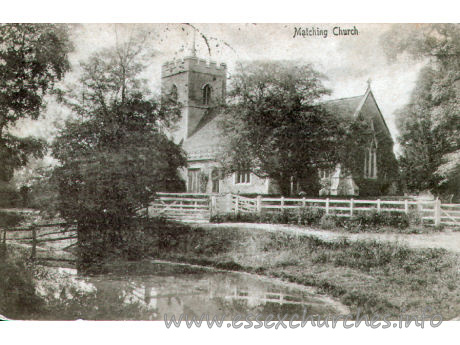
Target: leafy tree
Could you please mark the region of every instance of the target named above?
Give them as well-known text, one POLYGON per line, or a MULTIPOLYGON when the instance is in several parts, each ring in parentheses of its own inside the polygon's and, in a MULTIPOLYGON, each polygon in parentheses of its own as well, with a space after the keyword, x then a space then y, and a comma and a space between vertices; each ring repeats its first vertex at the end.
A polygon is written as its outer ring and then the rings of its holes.
POLYGON ((53 90, 55 82, 59 81, 69 69, 68 55, 72 48, 69 40, 67 28, 61 25, 47 24, 0 24, 0 158, 2 162, 0 169, 0 181, 8 182, 12 178, 15 170, 27 164, 30 156, 40 157, 43 153, 44 141, 31 138, 17 138, 6 131, 20 119, 27 118, 37 119, 44 105, 44 98, 46 94, 53 90))
POLYGON ((460 200, 460 149, 455 151, 444 155, 441 164, 436 171, 436 175, 441 179, 440 184, 445 192, 449 194, 450 200, 453 196, 456 200, 460 200))
POLYGON ((416 86, 411 95, 410 103, 398 112, 396 121, 400 134, 399 140, 403 151, 400 160, 404 178, 410 190, 417 190, 430 189, 436 192, 449 191, 452 187, 457 188, 448 181, 455 176, 450 169, 448 174, 440 167, 443 161, 454 159, 459 156, 450 154, 460 149, 460 122, 459 118, 460 104, 460 24, 428 24, 413 26, 396 26, 384 36, 383 42, 391 59, 403 54, 409 54, 412 58, 426 61, 426 66, 420 73, 416 86))
POLYGON ((123 231, 130 228, 132 221, 139 209, 153 200, 156 191, 178 189, 182 182, 178 175, 178 168, 186 164, 181 148, 168 139, 161 129, 172 124, 179 114, 179 106, 168 101, 161 102, 151 96, 141 75, 146 65, 143 45, 145 41, 135 37, 117 47, 94 54, 87 62, 82 64, 82 73, 78 84, 67 98, 66 102, 76 114, 80 115, 78 120, 69 121, 53 143, 53 155, 61 164, 54 170, 54 179, 58 185, 60 212, 67 220, 78 222, 79 240, 96 239, 105 246, 111 243, 115 246, 123 231))
POLYGON ((221 123, 227 142, 227 149, 223 159, 223 165, 227 172, 242 170, 249 170, 258 176, 272 178, 279 186, 282 194, 289 194, 291 178, 304 184, 303 189, 311 191, 313 185, 318 190, 317 168, 329 168, 335 165, 338 160, 338 145, 341 132, 339 120, 335 116, 328 113, 318 104, 318 100, 329 92, 321 83, 322 76, 310 66, 291 62, 263 62, 257 61, 240 66, 233 78, 233 85, 226 108, 226 115, 221 123))
POLYGON ((449 138, 452 128, 446 128, 447 123, 441 121, 439 114, 436 110, 437 106, 432 90, 436 81, 436 72, 430 67, 425 67, 421 72, 411 96, 410 103, 396 113, 396 123, 400 133, 399 138, 402 153, 400 159, 400 165, 402 169, 403 177, 406 182, 408 189, 413 191, 429 189, 436 191, 438 189, 439 177, 435 173, 441 163, 443 155, 451 150, 455 144, 449 138))

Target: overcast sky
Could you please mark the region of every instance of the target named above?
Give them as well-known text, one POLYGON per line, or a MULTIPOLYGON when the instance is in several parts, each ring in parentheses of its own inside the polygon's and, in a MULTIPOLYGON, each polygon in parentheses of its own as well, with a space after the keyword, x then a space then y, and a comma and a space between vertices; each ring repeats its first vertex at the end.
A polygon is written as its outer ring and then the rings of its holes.
MULTIPOLYGON (((397 135, 394 120, 394 111, 406 103, 413 87, 421 64, 405 59, 391 63, 387 60, 380 41, 380 35, 390 28, 392 24, 208 24, 192 24, 200 32, 195 35, 195 46, 199 57, 227 63, 230 77, 237 61, 266 59, 277 60, 299 60, 311 63, 330 78, 325 83, 333 92, 330 98, 339 98, 360 95, 365 92, 368 78, 372 78, 372 90, 393 136, 397 135), (293 37, 295 28, 327 30, 327 38, 320 36, 293 37), (332 29, 337 26, 346 29, 356 27, 360 34, 353 36, 333 36, 332 29), (207 38, 209 49, 206 43, 201 34, 207 38)), ((74 79, 79 71, 79 63, 100 48, 114 45, 117 39, 120 40, 138 30, 146 30, 150 32, 148 46, 153 55, 147 77, 150 86, 153 91, 158 91, 160 86, 160 69, 163 62, 188 55, 193 41, 193 27, 183 24, 83 24, 74 26, 72 37, 75 47, 71 60, 73 71, 66 77, 66 81, 74 79)), ((46 112, 39 121, 24 121, 19 123, 15 132, 24 135, 37 135, 49 139, 55 132, 54 121, 61 122, 69 115, 62 107, 50 102, 46 112)))

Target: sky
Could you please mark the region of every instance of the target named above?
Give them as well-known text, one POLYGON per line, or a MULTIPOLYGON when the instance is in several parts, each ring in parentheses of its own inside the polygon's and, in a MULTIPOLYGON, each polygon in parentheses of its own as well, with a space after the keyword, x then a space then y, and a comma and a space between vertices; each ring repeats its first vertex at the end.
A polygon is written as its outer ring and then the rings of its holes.
MULTIPOLYGON (((79 63, 100 49, 110 47, 139 31, 149 32, 146 47, 152 54, 151 61, 144 77, 148 80, 148 85, 152 91, 159 93, 162 63, 189 55, 194 41, 197 57, 228 64, 228 75, 230 80, 238 61, 261 60, 293 60, 312 64, 318 70, 328 76, 325 85, 332 90, 331 99, 363 95, 367 86, 367 82, 370 78, 372 90, 394 139, 398 136, 394 121, 394 112, 405 105, 408 101, 419 71, 423 64, 403 57, 391 63, 387 58, 380 39, 382 34, 391 28, 391 24, 291 24, 93 24, 77 24, 72 27, 72 38, 75 48, 70 57, 72 70, 62 83, 74 82, 78 78, 79 70, 79 63), (323 35, 294 37, 295 28, 327 31, 327 38, 323 35), (359 35, 335 36, 331 33, 334 27, 345 29, 357 29, 359 35)), ((46 110, 38 121, 27 120, 19 122, 13 132, 20 135, 35 135, 49 140, 56 134, 56 130, 70 114, 67 110, 50 99, 46 110)))

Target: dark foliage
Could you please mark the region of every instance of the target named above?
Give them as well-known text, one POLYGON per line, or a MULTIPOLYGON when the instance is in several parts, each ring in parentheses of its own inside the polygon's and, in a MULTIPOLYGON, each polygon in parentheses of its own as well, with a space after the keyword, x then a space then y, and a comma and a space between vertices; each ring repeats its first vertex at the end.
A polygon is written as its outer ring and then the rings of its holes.
POLYGON ((37 119, 44 106, 44 98, 46 94, 53 90, 55 82, 61 80, 70 67, 68 59, 68 55, 72 48, 66 26, 50 24, 0 24, 0 160, 2 164, 0 168, 0 181, 10 181, 15 170, 27 164, 30 156, 42 157, 44 148, 44 141, 33 138, 19 138, 7 133, 8 128, 12 126, 21 118, 27 118, 37 119))
POLYGON ((398 139, 401 147, 401 155, 400 162, 403 178, 409 191, 414 192, 430 189, 437 194, 453 195, 458 198, 460 162, 459 156, 460 144, 460 123, 459 119, 460 99, 460 24, 427 24, 407 26, 396 25, 382 36, 382 42, 390 59, 395 59, 402 55, 410 56, 416 61, 426 60, 428 62, 420 72, 416 84, 408 104, 397 112, 396 123, 400 134, 398 139))
POLYGON ((13 227, 18 226, 20 222, 24 220, 24 216, 20 214, 13 212, 0 211, 0 228, 5 227, 13 227))
POLYGON ((222 158, 222 164, 228 174, 238 170, 249 170, 261 177, 269 177, 277 182, 283 195, 289 195, 291 177, 300 182, 309 184, 300 186, 306 190, 319 189, 319 181, 314 178, 318 168, 329 168, 335 165, 338 159, 336 148, 340 145, 340 139, 343 134, 339 119, 334 114, 330 114, 318 103, 321 97, 329 93, 322 84, 323 76, 310 66, 288 61, 274 62, 264 62, 258 61, 242 66, 232 78, 233 83, 225 110, 227 115, 221 123, 227 143, 227 149, 222 158))
MULTIPOLYGON (((352 217, 342 217, 335 215, 326 215, 323 209, 312 207, 306 207, 293 210, 283 210, 280 212, 267 212, 260 215, 255 213, 225 214, 215 215, 211 218, 211 222, 217 223, 232 222, 238 222, 280 224, 290 224, 314 226, 318 226, 325 229, 341 228, 351 232, 362 231, 373 231, 385 226, 400 229, 406 229, 418 219, 414 216, 412 217, 404 213, 396 212, 384 212, 380 213, 374 212, 366 212, 359 213, 352 217)), ((419 226, 419 223, 414 224, 419 226)))
MULTIPOLYGON (((170 99, 160 100, 150 94, 145 81, 140 75, 146 67, 144 38, 131 37, 129 42, 97 53, 90 57, 86 63, 82 63, 82 73, 78 84, 68 92, 65 102, 80 119, 67 122, 53 143, 52 154, 60 163, 51 177, 58 191, 58 209, 65 220, 78 223, 78 235, 83 261, 104 256, 104 252, 111 247, 116 249, 126 242, 128 234, 141 236, 136 228, 141 211, 153 201, 157 191, 178 191, 184 186, 177 169, 185 166, 186 160, 182 148, 171 141, 166 135, 164 129, 172 125, 177 119, 179 106, 170 99)), ((136 248, 129 248, 134 253, 138 252, 136 248)))
MULTIPOLYGON (((24 258, 10 258, 6 255, 0 259, 0 310, 1 314, 11 319, 31 317, 35 312, 39 311, 43 304, 43 300, 35 294, 35 286, 31 269, 26 266, 24 258)), ((0 248, 0 250, 8 250, 5 248, 0 248)))

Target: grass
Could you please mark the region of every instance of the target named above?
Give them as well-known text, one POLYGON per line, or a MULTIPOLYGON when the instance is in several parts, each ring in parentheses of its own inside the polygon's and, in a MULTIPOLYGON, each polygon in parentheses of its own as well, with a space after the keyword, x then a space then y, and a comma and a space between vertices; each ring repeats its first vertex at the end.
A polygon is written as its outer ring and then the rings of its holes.
POLYGON ((372 241, 352 241, 343 240, 331 242, 325 241, 312 236, 300 236, 283 233, 270 233, 262 231, 225 228, 208 230, 197 228, 174 234, 175 240, 151 249, 149 255, 155 258, 198 264, 239 271, 244 271, 278 278, 304 285, 317 287, 319 292, 333 296, 349 307, 354 312, 375 313, 386 314, 396 318, 403 310, 408 314, 419 314, 427 307, 431 307, 434 312, 440 313, 445 320, 460 315, 460 291, 458 287, 459 271, 459 257, 442 249, 410 249, 402 245, 372 241))

